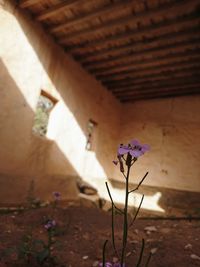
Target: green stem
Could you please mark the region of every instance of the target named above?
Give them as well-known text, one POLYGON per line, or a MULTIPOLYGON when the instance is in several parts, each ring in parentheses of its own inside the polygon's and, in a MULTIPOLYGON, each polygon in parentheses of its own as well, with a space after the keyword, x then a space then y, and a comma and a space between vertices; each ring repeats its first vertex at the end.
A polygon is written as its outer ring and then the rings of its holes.
POLYGON ((152 254, 153 253, 150 253, 146 263, 145 266, 146 267, 148 267, 152 254))
POLYGON ((52 230, 50 229, 48 233, 48 242, 47 246, 49 257, 51 256, 51 252, 52 238, 52 230))
POLYGON ((105 182, 106 186, 110 199, 113 206, 114 208, 115 206, 115 208, 119 213, 123 214, 123 210, 122 212, 121 209, 120 209, 115 205, 110 192, 107 182, 105 182))
POLYGON ((142 259, 145 245, 145 242, 143 238, 142 240, 142 245, 139 257, 136 267, 140 267, 140 266, 142 259))
POLYGON ((141 207, 144 197, 144 196, 143 194, 139 205, 139 206, 136 211, 135 215, 132 221, 129 226, 130 227, 131 227, 136 219, 141 207))
POLYGON ((121 263, 121 267, 122 267, 125 262, 125 254, 127 241, 128 229, 128 203, 129 187, 129 179, 130 169, 131 165, 128 165, 127 168, 126 183, 125 200, 124 213, 123 230, 123 241, 122 246, 121 263))
POLYGON ((102 257, 103 255, 103 260, 102 267, 105 267, 106 260, 105 257, 106 246, 108 241, 107 239, 104 243, 103 248, 103 253, 102 257))
POLYGON ((115 208, 113 204, 112 205, 112 242, 113 248, 117 256, 119 257, 118 254, 115 243, 115 219, 114 221, 115 217, 115 208))

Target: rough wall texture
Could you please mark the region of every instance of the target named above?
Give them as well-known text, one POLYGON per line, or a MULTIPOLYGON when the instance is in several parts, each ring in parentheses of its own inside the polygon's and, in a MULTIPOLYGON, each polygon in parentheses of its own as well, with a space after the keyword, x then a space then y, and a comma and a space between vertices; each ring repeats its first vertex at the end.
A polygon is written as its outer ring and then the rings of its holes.
POLYGON ((189 97, 181 97, 158 100, 142 101, 127 105, 124 108, 124 113, 126 116, 122 121, 122 125, 123 133, 122 138, 124 142, 130 140, 134 136, 139 138, 142 142, 150 144, 151 148, 151 152, 136 162, 135 171, 133 174, 133 182, 138 180, 137 176, 141 177, 147 169, 150 172, 145 184, 156 185, 171 188, 186 190, 200 191, 200 167, 199 163, 200 155, 200 143, 199 139, 200 135, 200 96, 191 96, 189 97))
MULTIPOLYGON (((119 120, 120 103, 93 78, 59 48, 54 43, 43 31, 39 25, 35 24, 7 1, 0 8, 0 58, 0 78, 1 82, 0 97, 1 112, 0 117, 0 135, 1 151, 0 155, 1 191, 9 190, 10 182, 6 183, 4 178, 9 176, 15 190, 12 195, 14 200, 20 195, 20 200, 24 199, 28 187, 31 181, 40 179, 40 186, 44 184, 42 193, 46 196, 53 188, 49 189, 49 181, 45 177, 65 177, 77 176, 86 177, 101 177, 112 176, 115 167, 110 163, 116 149, 119 120), (32 129, 37 102, 42 88, 56 98, 58 102, 51 113, 48 127, 47 138, 42 138, 33 134, 32 129), (98 123, 94 132, 95 144, 95 151, 86 151, 87 127, 90 118, 98 123), (22 179, 18 177, 28 177, 22 179)), ((66 191, 55 180, 55 190, 66 191)), ((68 193, 63 195, 68 198, 68 193)))
POLYGON ((137 163, 133 176, 133 182, 137 180, 136 175, 140 177, 147 169, 151 173, 145 184, 190 190, 200 191, 199 172, 198 160, 200 151, 198 138, 200 133, 199 125, 200 119, 199 105, 200 97, 187 97, 164 100, 143 101, 123 106, 92 77, 79 66, 71 57, 66 55, 44 32, 40 27, 12 5, 10 1, 4 1, 4 4, 0 5, 0 97, 0 150, 0 203, 6 203, 16 201, 24 202, 31 184, 34 180, 36 195, 46 199, 51 198, 51 191, 60 190, 65 198, 75 198, 77 194, 73 177, 80 176, 99 188, 105 188, 104 181, 107 177, 121 179, 118 170, 111 163, 115 154, 118 144, 136 138, 151 145, 152 151, 137 163), (41 89, 49 93, 59 101, 51 112, 46 139, 33 134, 32 129, 37 102, 41 89), (94 133, 94 151, 89 151, 85 149, 87 137, 87 127, 89 118, 97 122, 94 133))

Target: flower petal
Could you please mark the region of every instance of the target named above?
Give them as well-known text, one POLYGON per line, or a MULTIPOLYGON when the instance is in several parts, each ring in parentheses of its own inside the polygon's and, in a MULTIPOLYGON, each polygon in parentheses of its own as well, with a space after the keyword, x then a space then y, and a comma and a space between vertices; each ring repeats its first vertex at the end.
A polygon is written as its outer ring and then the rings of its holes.
POLYGON ((141 146, 140 142, 137 140, 132 140, 130 143, 130 144, 132 147, 137 146, 141 146))
POLYGON ((130 152, 129 152, 133 158, 137 158, 141 156, 143 153, 141 150, 133 149, 134 150, 130 150, 130 152))
POLYGON ((143 146, 142 144, 142 150, 144 154, 145 152, 150 150, 150 146, 148 144, 144 144, 143 146))
POLYGON ((118 148, 118 153, 119 155, 123 155, 128 153, 130 149, 128 146, 120 145, 119 150, 118 148))

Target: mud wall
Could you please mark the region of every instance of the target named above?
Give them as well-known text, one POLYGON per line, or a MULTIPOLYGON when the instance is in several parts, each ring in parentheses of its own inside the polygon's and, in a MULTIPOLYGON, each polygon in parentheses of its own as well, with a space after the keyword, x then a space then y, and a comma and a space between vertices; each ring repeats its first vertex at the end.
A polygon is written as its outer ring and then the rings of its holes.
POLYGON ((141 101, 126 105, 123 112, 126 115, 121 122, 121 127, 123 130, 121 137, 124 143, 134 137, 138 137, 142 143, 148 143, 151 147, 151 151, 139 159, 135 166, 132 176, 132 181, 135 182, 148 170, 149 174, 145 184, 183 190, 200 191, 200 167, 199 163, 200 155, 200 143, 199 139, 200 133, 200 96, 188 96, 186 97, 180 97, 147 101, 141 101))
POLYGON ((41 27, 9 1, 1 1, 0 8, 0 113, 0 202, 24 201, 33 181, 35 185, 36 195, 49 199, 53 190, 59 190, 67 198, 77 197, 75 182, 76 177, 81 177, 98 188, 105 187, 104 180, 108 178, 122 180, 119 171, 112 163, 118 144, 125 143, 134 138, 151 145, 151 152, 146 155, 138 161, 132 174, 131 182, 136 182, 147 170, 150 173, 144 184, 183 190, 200 191, 199 173, 200 143, 198 139, 200 132, 199 97, 184 97, 161 100, 140 101, 122 106, 108 91, 69 56, 64 53, 44 31, 41 27), (46 137, 36 136, 32 131, 36 107, 41 90, 45 91, 57 99, 57 103, 51 113, 46 137), (91 152, 86 150, 88 130, 88 122, 91 119, 97 123, 94 130, 91 152))
POLYGON ((10 1, 2 1, 0 8, 0 81, 0 105, 1 109, 0 118, 0 143, 1 151, 0 155, 1 191, 7 192, 11 184, 14 190, 10 197, 16 199, 14 195, 24 199, 31 180, 37 180, 42 185, 42 189, 37 191, 42 195, 48 195, 46 191, 52 191, 55 183, 55 190, 61 190, 66 197, 63 180, 73 176, 90 177, 111 177, 115 170, 112 164, 113 155, 116 151, 119 121, 120 103, 92 77, 59 48, 51 38, 47 36, 39 24, 32 22, 31 18, 24 14, 10 1), (32 133, 35 112, 38 98, 42 89, 58 100, 57 104, 50 114, 47 136, 43 138, 32 133), (88 121, 91 119, 97 123, 93 132, 92 151, 85 150, 88 132, 88 121), (49 180, 52 184, 49 190, 49 180), (11 181, 6 184, 5 179, 11 181))

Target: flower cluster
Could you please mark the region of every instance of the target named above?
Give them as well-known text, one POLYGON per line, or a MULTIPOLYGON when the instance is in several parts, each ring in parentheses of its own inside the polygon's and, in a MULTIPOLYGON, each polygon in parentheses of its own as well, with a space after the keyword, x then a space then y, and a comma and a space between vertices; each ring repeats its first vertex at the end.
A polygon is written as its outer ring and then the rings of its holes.
POLYGON ((56 221, 54 220, 48 220, 46 224, 44 226, 46 230, 53 230, 51 229, 55 228, 56 224, 56 221))
POLYGON ((128 145, 124 145, 122 144, 119 146, 117 156, 118 160, 114 160, 113 162, 116 166, 119 162, 121 172, 124 173, 124 169, 123 160, 125 160, 127 165, 134 163, 136 160, 146 152, 150 150, 150 149, 149 145, 145 144, 143 145, 137 140, 132 140, 128 145), (124 155, 128 155, 127 156, 126 160, 124 159, 124 155))
POLYGON ((57 201, 61 199, 61 193, 59 192, 54 192, 51 194, 53 194, 55 201, 57 201))
POLYGON ((136 159, 141 156, 146 152, 150 150, 150 149, 149 145, 145 144, 144 145, 140 144, 141 143, 137 140, 133 140, 127 145, 123 145, 122 143, 119 147, 118 151, 118 155, 124 156, 122 155, 127 154, 129 153, 132 157, 136 159))

